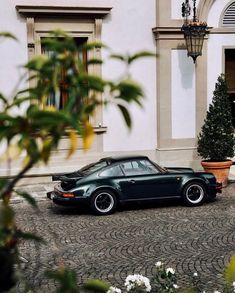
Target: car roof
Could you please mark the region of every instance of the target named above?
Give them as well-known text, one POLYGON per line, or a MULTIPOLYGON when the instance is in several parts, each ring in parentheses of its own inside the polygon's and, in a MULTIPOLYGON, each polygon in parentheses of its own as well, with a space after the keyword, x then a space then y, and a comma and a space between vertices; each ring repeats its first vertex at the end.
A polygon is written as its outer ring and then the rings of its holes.
POLYGON ((112 156, 103 158, 99 161, 106 161, 110 163, 112 163, 122 161, 126 161, 136 159, 148 159, 148 157, 143 155, 132 155, 130 156, 112 156))

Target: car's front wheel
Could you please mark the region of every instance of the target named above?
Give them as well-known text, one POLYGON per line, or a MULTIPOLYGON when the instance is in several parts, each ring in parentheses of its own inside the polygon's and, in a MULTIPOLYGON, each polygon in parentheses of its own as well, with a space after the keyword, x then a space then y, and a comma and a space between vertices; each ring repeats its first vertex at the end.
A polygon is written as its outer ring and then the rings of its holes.
POLYGON ((204 200, 205 202, 206 195, 204 186, 201 183, 197 182, 192 182, 188 184, 187 184, 184 189, 183 192, 183 199, 186 204, 190 206, 197 206, 203 204, 204 200))
POLYGON ((116 196, 115 195, 112 191, 108 190, 99 190, 101 191, 97 191, 92 197, 91 202, 91 209, 97 214, 101 215, 105 215, 113 213, 115 211, 117 204, 116 196))

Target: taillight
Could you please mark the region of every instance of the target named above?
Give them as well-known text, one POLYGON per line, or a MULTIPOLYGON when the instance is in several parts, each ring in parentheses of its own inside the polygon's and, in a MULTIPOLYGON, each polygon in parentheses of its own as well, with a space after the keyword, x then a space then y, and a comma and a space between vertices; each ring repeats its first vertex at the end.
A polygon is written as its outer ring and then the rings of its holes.
POLYGON ((68 198, 73 198, 74 196, 74 194, 72 193, 62 193, 62 196, 68 198))

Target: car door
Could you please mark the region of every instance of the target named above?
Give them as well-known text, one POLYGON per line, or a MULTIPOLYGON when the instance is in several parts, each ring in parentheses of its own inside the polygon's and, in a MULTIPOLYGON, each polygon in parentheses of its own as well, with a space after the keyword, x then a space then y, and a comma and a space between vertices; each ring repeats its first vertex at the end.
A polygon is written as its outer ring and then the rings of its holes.
POLYGON ((126 176, 119 181, 119 185, 124 196, 126 200, 149 199, 170 197, 179 195, 180 185, 181 180, 180 176, 176 176, 175 174, 163 173, 158 170, 152 169, 152 172, 148 171, 142 171, 142 175, 139 169, 140 163, 147 163, 142 161, 138 162, 139 161, 130 163, 131 162, 121 165, 124 171, 126 176))
POLYGON ((130 176, 119 180, 119 184, 123 193, 127 199, 144 199, 165 198, 179 195, 180 187, 180 178, 172 175, 156 174, 158 175, 150 175, 130 176))
POLYGON ((175 197, 180 195, 181 186, 181 182, 182 178, 173 174, 168 173, 164 173, 164 174, 161 173, 152 178, 146 178, 146 184, 145 182, 146 188, 146 193, 148 193, 147 197, 149 198, 153 198, 157 197, 158 198, 162 198, 175 197))

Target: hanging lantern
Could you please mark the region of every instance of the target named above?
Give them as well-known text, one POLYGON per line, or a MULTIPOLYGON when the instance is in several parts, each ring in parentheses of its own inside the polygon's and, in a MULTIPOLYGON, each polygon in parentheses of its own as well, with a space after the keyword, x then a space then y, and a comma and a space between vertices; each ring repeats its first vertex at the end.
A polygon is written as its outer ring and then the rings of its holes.
POLYGON ((184 23, 181 29, 181 30, 184 34, 184 37, 186 41, 186 46, 188 54, 188 57, 192 57, 192 58, 195 64, 195 62, 197 57, 202 55, 202 50, 204 38, 208 30, 207 23, 205 22, 201 22, 197 19, 196 14, 196 0, 193 0, 193 18, 192 20, 188 20, 188 16, 190 15, 191 9, 189 4, 189 0, 185 0, 185 1, 182 5, 182 16, 185 18, 184 23))

